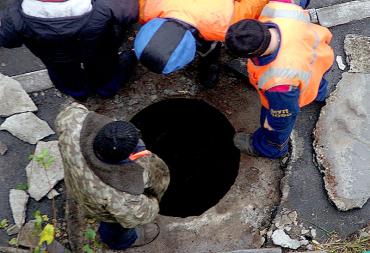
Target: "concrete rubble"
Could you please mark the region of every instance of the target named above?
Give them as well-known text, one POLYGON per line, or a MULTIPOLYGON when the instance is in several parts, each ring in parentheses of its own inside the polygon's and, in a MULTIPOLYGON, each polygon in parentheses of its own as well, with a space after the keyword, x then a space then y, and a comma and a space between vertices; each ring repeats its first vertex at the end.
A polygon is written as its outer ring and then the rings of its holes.
POLYGON ((20 227, 24 224, 26 216, 26 208, 29 197, 27 193, 25 191, 21 190, 12 189, 10 190, 9 199, 10 205, 13 215, 14 223, 20 227))
POLYGON ((7 76, 0 74, 0 116, 8 116, 19 113, 26 112, 30 112, 37 111, 37 108, 33 101, 23 89, 21 85, 15 80, 7 76))
POLYGON ((327 99, 327 104, 322 110, 314 132, 315 139, 314 144, 317 161, 323 171, 324 175, 325 187, 330 198, 340 210, 345 211, 355 208, 361 208, 367 201, 370 197, 370 137, 369 133, 370 123, 370 103, 369 99, 370 93, 370 74, 360 74, 344 73, 335 92, 327 99))
POLYGON ((366 0, 352 1, 345 3, 333 5, 317 9, 316 10, 317 17, 320 25, 327 27, 331 27, 336 26, 358 20, 364 19, 370 17, 370 1, 366 0))
POLYGON ((50 199, 52 199, 60 195, 60 193, 54 189, 53 189, 47 194, 47 198, 50 199))
POLYGON ((36 147, 35 154, 39 154, 43 150, 48 150, 50 155, 53 157, 54 161, 51 166, 46 169, 42 168, 36 161, 32 160, 26 168, 27 178, 29 187, 28 192, 32 198, 38 201, 50 192, 57 183, 64 178, 64 174, 62 161, 58 146, 58 141, 43 142, 39 141, 36 147))
POLYGON ((46 137, 55 133, 50 127, 47 122, 40 119, 34 114, 30 112, 14 115, 6 119, 2 125, 0 126, 0 130, 5 130, 10 132, 11 134, 20 139, 31 144, 36 144, 40 140, 46 137))
POLYGON ((349 72, 370 73, 370 37, 360 35, 350 34, 346 36, 344 42, 344 47, 350 67, 349 72))
POLYGON ((28 93, 36 92, 41 91, 52 88, 54 86, 53 85, 48 75, 47 70, 39 70, 41 71, 37 71, 19 75, 11 77, 14 79, 18 81, 22 86, 24 90, 28 93))
POLYGON ((336 61, 339 69, 341 70, 345 70, 346 66, 343 61, 343 60, 342 56, 338 56, 340 55, 336 56, 336 61))
POLYGON ((15 224, 13 225, 8 227, 6 231, 6 232, 9 236, 14 235, 19 233, 21 227, 19 225, 15 224))
POLYGON ((1 157, 2 155, 6 155, 5 154, 8 150, 8 148, 6 144, 0 141, 0 153, 1 157))
POLYGON ((39 245, 38 244, 39 240, 39 236, 37 235, 35 235, 35 222, 36 221, 32 220, 28 222, 21 228, 21 229, 18 236, 18 242, 19 246, 21 246, 30 248, 34 248, 39 245))
POLYGON ((274 244, 286 248, 294 249, 298 249, 301 245, 301 243, 297 240, 291 239, 282 229, 278 229, 274 231, 272 235, 272 239, 274 244))

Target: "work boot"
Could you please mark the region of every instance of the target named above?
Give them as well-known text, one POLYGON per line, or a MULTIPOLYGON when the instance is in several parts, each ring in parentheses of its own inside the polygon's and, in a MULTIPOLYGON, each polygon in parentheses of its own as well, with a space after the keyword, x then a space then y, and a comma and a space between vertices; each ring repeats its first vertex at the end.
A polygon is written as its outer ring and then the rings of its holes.
POLYGON ((199 77, 200 85, 207 89, 214 88, 217 84, 219 80, 219 73, 220 69, 219 65, 219 61, 221 50, 221 43, 217 42, 204 42, 200 44, 198 43, 197 51, 200 56, 199 73, 199 77))
POLYGON ((252 142, 252 134, 249 134, 242 132, 238 133, 236 133, 233 140, 234 141, 234 145, 243 153, 247 154, 251 156, 258 157, 259 155, 255 150, 253 147, 252 142))
POLYGON ((148 223, 150 224, 141 225, 135 228, 138 238, 132 246, 133 247, 138 247, 146 245, 150 243, 155 240, 158 236, 160 231, 159 225, 155 223, 148 223))
POLYGON ((215 87, 219 81, 219 65, 217 64, 211 64, 207 66, 200 69, 199 77, 201 86, 207 89, 210 89, 215 87))

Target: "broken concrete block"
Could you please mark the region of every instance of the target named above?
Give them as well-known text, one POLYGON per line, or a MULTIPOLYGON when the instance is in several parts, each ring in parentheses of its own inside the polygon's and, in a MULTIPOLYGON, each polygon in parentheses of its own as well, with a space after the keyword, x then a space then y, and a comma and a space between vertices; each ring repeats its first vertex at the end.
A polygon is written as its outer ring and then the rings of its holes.
POLYGON ((60 195, 60 193, 54 189, 53 189, 47 194, 47 198, 50 199, 52 199, 60 195))
POLYGON ((330 198, 339 209, 343 211, 362 207, 370 197, 370 137, 369 133, 370 125, 370 74, 360 74, 344 73, 342 79, 338 84, 337 88, 327 100, 327 105, 322 110, 314 132, 315 137, 314 146, 317 161, 325 175, 324 177, 325 187, 330 198))
POLYGON ((320 25, 327 27, 330 27, 348 23, 354 21, 364 19, 370 17, 370 1, 350 1, 350 2, 334 5, 317 9, 316 10, 317 15, 320 25))
POLYGON ((31 253, 31 250, 26 250, 17 248, 9 247, 0 247, 0 252, 5 253, 31 253))
POLYGON ((9 236, 11 236, 19 233, 21 227, 19 225, 15 224, 13 225, 9 227, 8 227, 6 231, 9 236))
POLYGON ((47 70, 38 70, 40 71, 36 71, 28 73, 15 76, 11 77, 14 79, 18 81, 22 86, 24 90, 28 93, 36 92, 45 90, 54 87, 49 77, 47 70))
POLYGON ((370 37, 360 35, 350 34, 345 37, 344 46, 345 52, 347 56, 347 60, 350 66, 349 72, 370 73, 370 37))
POLYGON ((50 192, 57 183, 64 178, 64 174, 62 161, 58 146, 58 141, 43 142, 41 141, 36 145, 35 155, 39 154, 43 150, 48 150, 49 154, 53 157, 54 161, 51 166, 45 169, 39 165, 36 161, 32 160, 26 168, 28 183, 29 188, 28 191, 31 197, 38 201, 50 192))
POLYGON ((12 211, 14 222, 16 225, 21 226, 25 223, 25 218, 26 208, 29 196, 28 195, 25 191, 21 190, 11 189, 10 192, 9 198, 10 206, 12 211))
POLYGON ((8 116, 19 113, 26 112, 30 112, 37 111, 37 107, 32 100, 17 81, 7 76, 0 74, 0 116, 8 116))
POLYGON ((301 245, 299 241, 291 239, 283 230, 279 229, 278 229, 274 231, 272 235, 272 239, 274 244, 286 248, 294 249, 298 249, 301 245))
POLYGON ((34 114, 30 112, 19 114, 10 117, 6 119, 2 125, 0 126, 0 130, 6 130, 16 137, 22 140, 31 144, 36 144, 40 140, 50 135, 54 134, 54 131, 50 127, 47 122, 40 119, 34 114))
POLYGON ((7 145, 0 141, 0 153, 1 157, 2 155, 6 155, 4 154, 6 153, 8 149, 7 145))
POLYGON ((39 236, 35 232, 35 222, 36 221, 32 220, 28 222, 21 228, 21 229, 19 233, 18 240, 19 247, 20 246, 31 248, 34 248, 39 245, 38 244, 39 240, 39 236))
POLYGON ((343 58, 340 56, 336 56, 336 60, 338 67, 340 70, 344 70, 346 67, 346 66, 343 61, 343 58))

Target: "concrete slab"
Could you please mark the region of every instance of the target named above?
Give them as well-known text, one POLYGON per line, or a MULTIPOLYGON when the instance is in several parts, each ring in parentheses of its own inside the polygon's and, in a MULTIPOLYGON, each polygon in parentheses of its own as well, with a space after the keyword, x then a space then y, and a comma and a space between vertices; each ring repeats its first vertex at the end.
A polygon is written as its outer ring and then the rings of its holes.
POLYGON ((349 62, 350 67, 349 72, 370 73, 370 37, 366 36, 359 35, 353 34, 347 34, 344 41, 344 46, 345 52, 347 56, 347 62, 349 62))
POLYGON ((363 0, 359 1, 352 1, 326 7, 320 8, 316 10, 319 23, 323 26, 327 27, 331 27, 340 25, 370 17, 370 0, 363 0))
POLYGON ((37 107, 32 100, 17 81, 7 76, 0 74, 0 116, 8 116, 19 113, 28 112, 32 112, 37 111, 37 107))
POLYGON ((0 130, 5 130, 9 132, 13 135, 22 140, 31 144, 36 144, 40 140, 46 137, 55 133, 46 122, 37 117, 36 115, 30 112, 14 115, 6 119, 4 123, 0 126, 0 130))
POLYGON ((29 73, 13 76, 11 77, 16 80, 21 84, 23 88, 27 93, 43 91, 44 90, 49 89, 54 87, 49 77, 47 70, 38 70, 40 71, 29 72, 29 73))
POLYGON ((356 74, 344 73, 342 79, 337 86, 336 91, 332 93, 325 106, 322 110, 314 133, 315 137, 314 146, 318 162, 325 175, 324 179, 326 189, 330 198, 340 210, 345 211, 355 208, 362 208, 370 197, 370 137, 368 133, 370 125, 370 105, 368 98, 370 95, 370 74, 356 74))
POLYGON ((26 168, 28 187, 28 192, 32 198, 38 201, 50 192, 57 183, 64 178, 64 173, 62 161, 58 146, 58 141, 45 142, 39 141, 36 147, 35 154, 36 155, 40 154, 43 150, 47 150, 52 158, 53 162, 50 167, 46 169, 42 167, 33 159, 26 168))
POLYGON ((13 219, 15 224, 20 227, 25 223, 26 215, 25 217, 27 204, 29 197, 29 196, 25 191, 21 190, 11 189, 10 192, 9 196, 9 200, 13 215, 13 219))

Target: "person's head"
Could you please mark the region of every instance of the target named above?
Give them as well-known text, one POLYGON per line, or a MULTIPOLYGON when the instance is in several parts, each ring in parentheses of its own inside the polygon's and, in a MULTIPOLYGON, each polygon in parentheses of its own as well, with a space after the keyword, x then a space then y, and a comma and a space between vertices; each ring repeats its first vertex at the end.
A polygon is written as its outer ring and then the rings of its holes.
POLYGON ((114 164, 127 159, 130 155, 135 149, 139 141, 139 135, 138 131, 134 125, 128 122, 122 121, 115 121, 105 125, 105 126, 101 128, 94 139, 93 144, 93 149, 97 157, 102 161, 108 163, 114 164))
POLYGON ((249 58, 263 55, 266 52, 270 45, 271 39, 271 34, 267 25, 259 21, 250 19, 246 19, 238 22, 230 26, 227 31, 225 43, 227 48, 236 55, 249 58))
POLYGON ((188 64, 193 61, 196 53, 196 41, 192 33, 186 25, 181 22, 171 19, 155 18, 144 25, 141 28, 135 39, 134 46, 134 50, 137 57, 141 62, 145 66, 150 70, 156 73, 164 74, 168 74, 184 67, 188 64))

